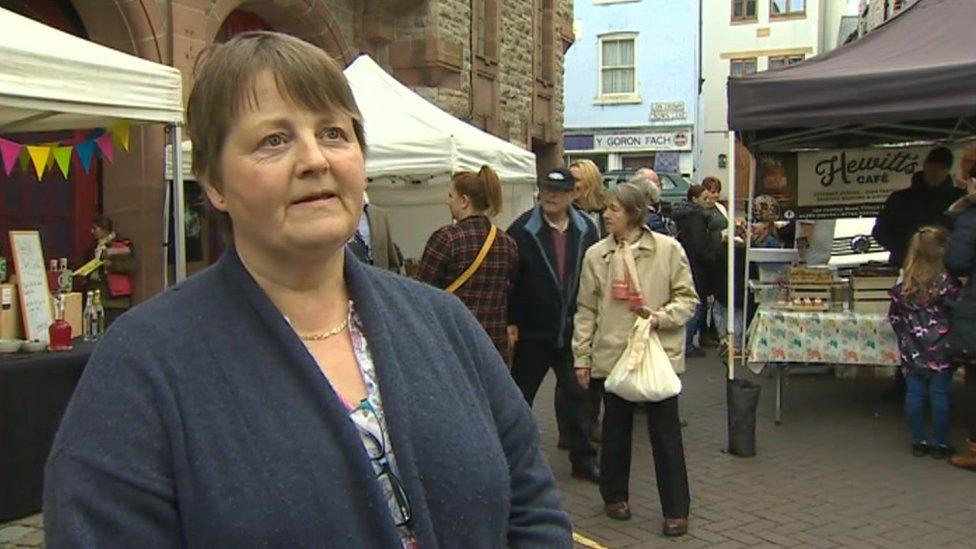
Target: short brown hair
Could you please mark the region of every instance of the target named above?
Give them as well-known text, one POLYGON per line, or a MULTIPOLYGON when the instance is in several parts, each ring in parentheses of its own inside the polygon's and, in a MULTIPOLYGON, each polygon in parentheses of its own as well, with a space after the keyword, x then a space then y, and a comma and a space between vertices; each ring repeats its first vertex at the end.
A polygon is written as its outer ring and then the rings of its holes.
POLYGON ((464 171, 453 174, 453 184, 457 192, 468 197, 477 211, 487 211, 489 217, 493 217, 501 211, 502 205, 502 193, 500 180, 496 172, 489 165, 483 165, 478 172, 464 171))
POLYGON ((687 199, 689 202, 701 196, 704 192, 708 190, 704 185, 697 184, 689 186, 687 193, 687 199))
POLYGON ((621 206, 627 216, 629 226, 638 227, 644 224, 646 213, 646 207, 645 196, 639 187, 631 183, 623 183, 616 186, 610 190, 609 198, 617 201, 621 206))
MULTIPOLYGON (((273 74, 279 94, 295 104, 313 111, 338 112, 351 116, 355 135, 365 156, 366 146, 363 119, 341 67, 322 50, 295 37, 275 32, 256 31, 241 34, 222 44, 214 44, 200 53, 194 72, 196 77, 187 104, 187 131, 192 143, 192 167, 197 179, 221 189, 220 156, 227 137, 234 123, 245 109, 254 107, 257 103, 254 87, 256 78, 266 70, 273 74)), ((230 237, 230 218, 225 214, 216 212, 225 230, 225 237, 230 237)))
POLYGON ((716 177, 712 176, 708 176, 702 180, 701 185, 706 189, 714 194, 718 195, 720 193, 722 188, 722 184, 721 180, 716 177))

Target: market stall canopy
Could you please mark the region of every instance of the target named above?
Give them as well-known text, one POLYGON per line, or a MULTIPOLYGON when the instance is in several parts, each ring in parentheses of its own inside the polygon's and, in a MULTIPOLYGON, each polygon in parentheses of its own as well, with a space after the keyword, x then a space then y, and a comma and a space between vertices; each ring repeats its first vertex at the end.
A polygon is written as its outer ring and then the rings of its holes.
POLYGON ((729 79, 729 127, 737 132, 750 149, 767 151, 830 147, 845 148, 884 144, 959 139, 976 134, 976 33, 972 30, 976 15, 976 0, 920 0, 912 6, 862 38, 838 49, 793 65, 748 76, 729 79))
POLYGON ((365 121, 366 138, 369 150, 366 162, 367 175, 374 181, 385 178, 436 178, 446 182, 454 172, 465 170, 477 171, 484 163, 492 166, 503 181, 533 183, 536 179, 535 157, 533 153, 485 132, 458 119, 434 105, 402 84, 384 70, 367 55, 360 55, 345 71, 365 121))
POLYGON ((183 123, 182 76, 177 69, 145 60, 74 36, 4 9, 0 9, 0 131, 7 133, 105 127, 121 119, 136 123, 183 123))

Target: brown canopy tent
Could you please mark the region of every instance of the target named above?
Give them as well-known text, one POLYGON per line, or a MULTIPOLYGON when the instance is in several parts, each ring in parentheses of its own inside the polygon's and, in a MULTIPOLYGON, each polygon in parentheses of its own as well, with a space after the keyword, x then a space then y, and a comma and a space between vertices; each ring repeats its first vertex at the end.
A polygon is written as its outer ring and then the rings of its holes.
POLYGON ((804 148, 847 148, 906 142, 955 140, 976 134, 976 0, 921 0, 864 37, 843 47, 792 66, 729 80, 728 124, 752 152, 794 150, 804 148))
MULTIPOLYGON (((921 0, 861 39, 830 52, 781 69, 729 79, 728 89, 729 155, 729 181, 735 181, 735 142, 738 137, 753 153, 780 152, 828 148, 850 148, 941 141, 960 141, 976 134, 976 0, 921 0)), ((729 242, 729 296, 734 295, 731 238, 729 242)), ((728 378, 734 378, 734 362, 730 352, 728 378)), ((730 185, 729 203, 734 203, 734 185, 730 185)), ((754 190, 751 183, 749 195, 750 212, 754 190)))

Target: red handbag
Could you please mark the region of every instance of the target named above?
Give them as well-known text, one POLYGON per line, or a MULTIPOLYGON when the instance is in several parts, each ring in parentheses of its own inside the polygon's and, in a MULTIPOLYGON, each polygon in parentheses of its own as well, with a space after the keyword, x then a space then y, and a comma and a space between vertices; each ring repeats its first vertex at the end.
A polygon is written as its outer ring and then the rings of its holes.
POLYGON ((111 297, 125 297, 133 295, 133 283, 131 275, 121 274, 107 274, 106 279, 109 293, 111 297))
MULTIPOLYGON (((126 297, 133 295, 133 279, 131 275, 119 273, 106 273, 106 280, 110 297, 126 297)), ((110 244, 106 251, 106 255, 109 259, 122 255, 131 255, 132 251, 128 241, 120 240, 116 240, 110 244)))

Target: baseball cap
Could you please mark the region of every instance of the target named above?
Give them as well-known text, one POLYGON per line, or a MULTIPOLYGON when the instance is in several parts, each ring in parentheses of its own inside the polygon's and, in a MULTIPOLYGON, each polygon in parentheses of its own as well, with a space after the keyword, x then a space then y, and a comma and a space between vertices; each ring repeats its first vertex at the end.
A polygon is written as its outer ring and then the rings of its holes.
POLYGON ((544 186, 550 188, 568 191, 575 190, 576 179, 567 168, 561 167, 547 171, 539 183, 540 186, 544 186))

